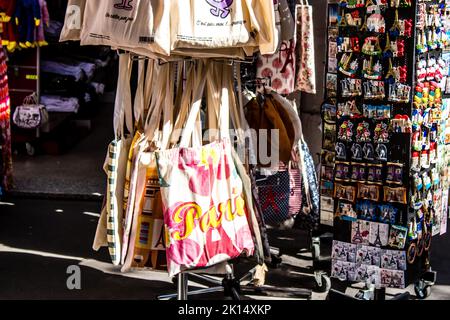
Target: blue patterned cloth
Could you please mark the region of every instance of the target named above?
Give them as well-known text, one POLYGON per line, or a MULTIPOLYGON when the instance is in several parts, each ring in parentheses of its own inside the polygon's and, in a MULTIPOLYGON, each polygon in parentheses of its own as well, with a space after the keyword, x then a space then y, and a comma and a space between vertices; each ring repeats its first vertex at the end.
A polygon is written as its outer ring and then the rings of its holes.
MULTIPOLYGON (((308 204, 306 197, 306 192, 302 191, 302 209, 299 215, 297 215, 296 220, 295 227, 300 229, 309 230, 315 230, 319 226, 320 220, 320 202, 319 187, 319 183, 315 166, 314 161, 311 155, 309 148, 305 142, 301 145, 304 155, 304 160, 306 168, 306 177, 303 177, 303 180, 308 179, 310 195, 311 197, 312 210, 308 213, 305 213, 304 210, 308 204)), ((302 180, 302 190, 305 190, 305 185, 302 180)))

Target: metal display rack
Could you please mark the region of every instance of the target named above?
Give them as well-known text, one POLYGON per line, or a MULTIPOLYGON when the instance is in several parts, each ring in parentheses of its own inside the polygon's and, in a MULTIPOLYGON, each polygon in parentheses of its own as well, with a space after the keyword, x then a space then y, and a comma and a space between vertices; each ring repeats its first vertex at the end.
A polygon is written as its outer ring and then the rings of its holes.
MULTIPOLYGON (((419 34, 422 30, 418 24, 420 6, 425 5, 428 11, 431 6, 441 7, 448 1, 430 0, 377 0, 333 1, 329 0, 328 34, 329 42, 326 84, 327 92, 322 112, 324 129, 321 177, 322 211, 322 220, 328 223, 332 220, 334 236, 333 251, 333 277, 342 279, 345 287, 354 282, 366 282, 371 294, 367 295, 368 290, 361 293, 359 298, 384 299, 386 287, 402 288, 414 283, 417 298, 423 299, 429 296, 431 287, 435 282, 436 273, 431 270, 429 259, 435 210, 445 210, 447 204, 442 202, 443 209, 432 201, 428 205, 424 202, 422 207, 414 207, 416 190, 414 164, 412 157, 415 110, 420 109, 414 97, 419 84, 416 71, 417 62, 428 55, 439 55, 442 48, 434 48, 421 53, 418 44, 419 34), (341 139, 346 135, 337 134, 349 125, 364 131, 363 122, 368 124, 368 131, 384 123, 388 125, 388 135, 380 140, 357 140, 358 131, 354 129, 347 140, 341 139), (390 221, 374 220, 375 215, 365 220, 356 204, 371 202, 366 208, 376 208, 378 220, 382 212, 381 205, 389 205, 396 214, 390 221), (367 251, 360 250, 361 246, 366 246, 371 259, 373 273, 359 274, 361 264, 357 255, 367 251), (390 90, 399 83, 411 89, 406 99, 394 99, 390 90), (404 233, 404 245, 394 246, 386 240, 392 236, 392 230, 399 227, 404 233), (367 114, 367 105, 390 106, 389 113, 376 114, 373 118, 367 114), (364 155, 359 159, 355 150, 366 142, 373 146, 374 156, 364 155), (384 269, 381 259, 398 255, 397 270, 384 269), (403 168, 395 184, 386 178, 390 166, 403 168), (383 178, 375 183, 368 179, 370 166, 378 168, 383 178), (344 84, 358 85, 359 78, 360 92, 353 95, 344 91, 344 84), (373 89, 385 91, 378 100, 368 99, 367 92, 371 93, 373 89), (375 153, 376 147, 381 145, 387 152, 387 158, 375 153), (370 232, 376 234, 371 241, 363 240, 370 232), (380 62, 378 66, 381 70, 372 68, 376 60, 380 62), (404 128, 395 126, 403 120, 404 128), (370 80, 378 80, 379 88, 370 80), (400 50, 393 53, 393 44, 400 50), (345 253, 342 260, 337 252, 345 253), (361 177, 355 167, 361 168, 361 177), (376 271, 378 280, 372 279, 376 271), (365 86, 370 82, 370 92, 365 86), (377 264, 373 259, 379 254, 377 264), (364 227, 370 225, 370 231, 364 227), (366 188, 368 193, 361 192, 366 188), (378 75, 373 71, 381 71, 378 75)), ((445 188, 446 183, 442 181, 428 189, 431 194, 445 188)), ((431 164, 428 168, 419 170, 420 176, 430 176, 435 164, 431 164)), ((431 109, 437 109, 441 106, 436 103, 431 109)), ((409 295, 403 295, 400 299, 407 299, 409 295)), ((336 297, 335 291, 331 296, 336 297)))

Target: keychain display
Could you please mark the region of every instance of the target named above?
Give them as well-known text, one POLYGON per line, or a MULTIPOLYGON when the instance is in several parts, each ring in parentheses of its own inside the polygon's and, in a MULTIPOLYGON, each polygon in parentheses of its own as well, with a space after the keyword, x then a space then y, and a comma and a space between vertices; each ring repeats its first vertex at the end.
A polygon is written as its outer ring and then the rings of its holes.
POLYGON ((336 162, 335 169, 335 180, 338 181, 350 181, 351 171, 350 173, 351 168, 350 170, 351 167, 349 162, 336 162))
POLYGON ((365 122, 364 120, 357 123, 356 132, 355 136, 356 142, 361 143, 370 142, 372 141, 371 134, 370 125, 366 120, 365 122))
POLYGON ((364 156, 364 153, 362 145, 358 143, 353 143, 351 149, 352 158, 351 156, 352 161, 362 161, 364 156))
POLYGON ((335 188, 335 198, 339 199, 340 200, 345 200, 354 203, 356 199, 356 187, 354 186, 348 186, 338 183, 336 183, 335 188))
POLYGON ((376 160, 383 162, 387 162, 388 160, 388 149, 386 144, 377 144, 375 150, 376 160))
POLYGON ((338 133, 338 140, 340 141, 351 142, 353 139, 354 131, 353 133, 354 123, 352 122, 353 121, 348 119, 341 122, 338 133))
POLYGON ((347 160, 347 149, 345 144, 341 142, 337 142, 339 143, 336 143, 336 158, 340 160, 347 160))
POLYGON ((402 187, 397 188, 393 188, 385 186, 384 189, 384 201, 387 202, 394 203, 407 204, 407 189, 402 187))
POLYGON ((373 201, 377 202, 380 201, 380 187, 376 185, 370 185, 359 183, 358 185, 358 189, 357 198, 360 199, 373 201))
POLYGON ((392 225, 396 224, 397 221, 399 216, 399 209, 394 206, 391 204, 382 204, 378 206, 380 215, 379 217, 379 221, 383 223, 391 224, 392 225))
POLYGON ((338 103, 338 107, 337 116, 339 118, 346 117, 350 117, 352 118, 357 117, 361 115, 361 113, 356 104, 356 100, 348 100, 348 101, 340 103, 338 103))
POLYGON ((341 95, 346 98, 353 97, 362 96, 362 81, 363 80, 359 79, 346 78, 346 79, 341 80, 341 95))
MULTIPOLYGON (((375 160, 376 155, 374 145, 371 143, 365 143, 363 147, 364 160, 370 162, 375 160)), ((387 153, 387 148, 386 151, 387 153)))
POLYGON ((383 100, 385 97, 385 86, 384 81, 368 80, 370 81, 365 81, 363 85, 364 89, 364 99, 369 100, 383 100))
POLYGON ((376 143, 389 143, 389 128, 387 122, 383 121, 378 121, 375 126, 374 133, 373 141, 376 143))
POLYGON ((387 183, 392 184, 402 185, 404 180, 404 164, 396 163, 387 163, 387 172, 386 181, 387 183))
POLYGON ((358 201, 356 205, 356 210, 358 219, 362 220, 371 221, 377 221, 377 205, 373 202, 365 200, 363 201, 358 201))
POLYGON ((383 183, 383 165, 379 164, 367 164, 367 179, 368 183, 374 183, 372 184, 382 185, 383 183))
POLYGON ((351 232, 343 231, 340 240, 347 232, 346 242, 357 245, 356 261, 333 261, 333 275, 349 281, 370 279, 383 287, 404 287, 411 278, 404 274, 411 264, 424 264, 433 234, 440 234, 441 228, 432 225, 441 224, 443 207, 443 189, 449 186, 450 147, 444 145, 450 143, 450 102, 446 96, 450 91, 450 54, 443 50, 450 50, 450 1, 426 0, 387 0, 343 1, 339 3, 340 15, 337 39, 338 78, 336 136, 336 169, 334 176, 335 219, 343 220, 342 229, 351 224, 351 232))
POLYGON ((352 163, 351 168, 351 179, 349 179, 353 182, 366 182, 367 180, 367 169, 365 164, 361 163, 352 163))
POLYGON ((340 201, 339 201, 338 205, 338 209, 336 213, 336 217, 342 218, 343 220, 356 221, 358 217, 357 213, 354 209, 352 204, 340 201))

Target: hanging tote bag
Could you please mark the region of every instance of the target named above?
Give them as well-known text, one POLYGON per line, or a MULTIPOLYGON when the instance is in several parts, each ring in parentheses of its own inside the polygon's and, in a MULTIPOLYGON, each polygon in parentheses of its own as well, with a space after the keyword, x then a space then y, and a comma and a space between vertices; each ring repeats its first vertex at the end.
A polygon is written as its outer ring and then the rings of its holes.
POLYGON ((296 46, 297 40, 295 34, 295 25, 293 17, 287 5, 286 0, 280 0, 284 5, 277 5, 277 8, 284 8, 283 13, 283 19, 280 18, 280 10, 275 10, 279 28, 279 32, 281 36, 280 41, 280 46, 275 54, 269 55, 258 54, 257 63, 257 78, 267 78, 271 80, 271 86, 278 94, 288 95, 295 91, 296 73, 296 46))
POLYGON ((13 121, 16 126, 22 129, 35 129, 40 128, 46 125, 49 120, 49 116, 46 107, 38 102, 36 93, 25 98, 22 105, 16 107, 13 117, 13 121))
POLYGON ((313 18, 313 8, 309 5, 307 0, 302 0, 303 4, 297 5, 296 8, 296 15, 298 27, 297 34, 298 40, 299 60, 297 66, 297 72, 296 89, 303 92, 313 94, 317 93, 316 75, 315 64, 315 56, 313 18))
MULTIPOLYGON (((291 158, 292 149, 295 142, 295 128, 292 122, 289 114, 283 106, 270 94, 264 94, 260 96, 261 99, 256 98, 251 100, 246 106, 246 119, 250 126, 259 133, 266 131, 267 133, 267 150, 271 150, 278 153, 279 157, 279 161, 287 163, 291 158), (272 137, 273 130, 277 130, 278 136, 278 141, 272 137)), ((258 160, 258 164, 263 167, 271 166, 275 169, 278 169, 278 162, 271 161, 271 163, 267 163, 266 164, 260 153, 258 160)), ((259 141, 257 145, 261 146, 264 141, 259 141)))
MULTIPOLYGON (((291 153, 291 159, 289 162, 287 169, 289 171, 290 179, 289 213, 289 217, 294 217, 300 212, 302 204, 302 176, 299 156, 297 151, 296 153, 297 146, 294 146, 291 153)), ((278 94, 272 93, 272 95, 282 108, 286 111, 293 126, 295 134, 295 141, 299 141, 303 138, 302 125, 298 112, 296 103, 285 98, 278 94)))
POLYGON ((174 81, 170 63, 159 67, 155 61, 152 74, 154 86, 153 85, 152 99, 145 122, 144 133, 140 142, 136 164, 135 173, 132 178, 134 181, 133 196, 129 198, 125 224, 123 252, 123 264, 122 271, 125 272, 132 268, 148 268, 159 269, 166 266, 165 251, 164 222, 157 170, 153 149, 161 143, 157 141, 159 137, 158 133, 163 105, 166 114, 168 110, 172 111, 173 91, 168 91, 174 81))
POLYGON ((140 48, 149 52, 153 52, 165 55, 170 55, 170 12, 170 4, 171 0, 104 0, 100 1, 96 0, 86 0, 85 17, 89 17, 89 19, 85 19, 81 33, 81 45, 105 45, 126 50, 133 51, 133 48, 140 48))
POLYGON ((107 158, 107 176, 108 178, 106 200, 107 212, 107 223, 108 245, 111 258, 114 265, 119 265, 121 260, 121 247, 123 227, 123 201, 126 172, 129 151, 132 139, 125 134, 125 126, 129 133, 133 134, 131 93, 130 82, 131 78, 132 62, 129 54, 124 54, 119 56, 119 84, 116 97, 114 117, 114 129, 116 137, 114 141, 109 144, 107 158))
MULTIPOLYGON (((187 1, 172 1, 171 20, 172 42, 172 50, 186 48, 209 49, 218 48, 245 47, 255 47, 274 42, 275 25, 272 1, 223 0, 191 0, 187 1)), ((269 45, 263 51, 269 50, 271 54, 276 50, 269 45)), ((254 50, 250 50, 247 54, 252 54, 254 50)))
MULTIPOLYGON (((255 159, 254 154, 254 143, 252 138, 250 138, 245 134, 249 132, 250 128, 247 122, 245 116, 242 99, 238 97, 242 85, 241 78, 238 76, 238 93, 232 80, 232 75, 228 75, 228 91, 234 95, 230 98, 230 114, 235 134, 237 138, 237 152, 233 147, 232 151, 234 162, 239 175, 243 182, 245 199, 247 205, 248 221, 254 237, 255 247, 255 253, 257 260, 260 265, 263 265, 265 256, 263 245, 263 235, 262 237, 255 204, 253 200, 252 187, 252 181, 248 172, 249 162, 255 159), (242 154, 241 150, 244 150, 249 153, 242 154)), ((238 64, 234 74, 240 75, 241 73, 239 64, 238 64)), ((224 66, 224 68, 228 68, 227 71, 231 73, 232 71, 231 67, 224 66)), ((225 72, 220 73, 225 74, 225 72)))
POLYGON ((302 177, 301 170, 299 166, 299 160, 295 151, 293 151, 293 156, 292 161, 289 162, 290 187, 289 204, 289 217, 296 217, 300 213, 302 206, 302 177))
POLYGON ((273 174, 269 175, 264 175, 259 172, 257 174, 256 179, 258 190, 258 196, 261 203, 261 207, 264 218, 267 224, 277 225, 289 219, 290 179, 289 171, 285 169, 285 166, 281 166, 280 170, 273 174))
POLYGON ((68 0, 67 8, 63 27, 60 36, 60 42, 71 41, 80 41, 81 37, 81 31, 83 26, 85 9, 86 4, 86 0, 68 0))
MULTIPOLYGON (((246 205, 243 195, 243 185, 234 165, 229 138, 229 117, 228 90, 222 90, 222 103, 218 122, 222 140, 201 147, 201 134, 193 134, 199 128, 195 124, 200 110, 202 97, 206 81, 217 81, 211 78, 209 71, 205 77, 206 66, 199 62, 194 85, 193 101, 186 124, 181 137, 180 147, 156 153, 160 177, 165 223, 167 231, 167 258, 169 274, 173 276, 181 272, 198 268, 210 267, 237 257, 244 253, 253 254, 254 245, 246 214, 246 205), (189 148, 190 141, 194 147, 189 148), (195 137, 200 137, 196 142, 195 137)), ((174 134, 171 141, 177 141, 180 135, 179 131, 174 130, 174 134)), ((181 111, 185 110, 184 105, 181 111)))

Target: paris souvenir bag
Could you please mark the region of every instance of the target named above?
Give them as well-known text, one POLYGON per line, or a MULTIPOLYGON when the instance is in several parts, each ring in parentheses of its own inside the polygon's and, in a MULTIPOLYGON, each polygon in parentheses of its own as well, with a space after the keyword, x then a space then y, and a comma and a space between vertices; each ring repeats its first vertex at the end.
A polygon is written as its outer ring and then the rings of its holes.
MULTIPOLYGON (((229 137, 229 90, 223 90, 220 111, 218 118, 220 139, 207 145, 202 145, 202 137, 201 126, 197 126, 203 93, 207 81, 217 81, 211 75, 208 62, 199 61, 196 72, 196 79, 193 85, 194 92, 190 110, 182 133, 178 130, 173 131, 171 142, 177 142, 181 136, 181 140, 178 147, 156 153, 159 171, 167 239, 167 262, 170 276, 194 269, 211 267, 239 256, 244 253, 252 255, 254 251, 254 244, 246 213, 247 209, 244 197, 243 183, 238 174, 234 164, 229 137)), ((186 113, 189 106, 182 106, 180 113, 186 113)))

